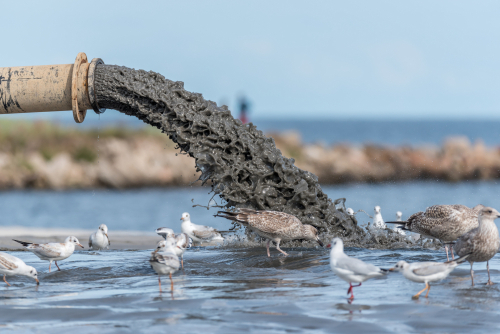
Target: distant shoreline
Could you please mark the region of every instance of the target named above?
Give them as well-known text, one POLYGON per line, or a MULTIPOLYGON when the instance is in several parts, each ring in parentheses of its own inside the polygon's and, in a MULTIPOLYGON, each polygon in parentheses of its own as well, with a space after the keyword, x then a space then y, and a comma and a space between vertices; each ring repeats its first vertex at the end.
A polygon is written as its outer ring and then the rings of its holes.
MULTIPOLYGON (((199 175, 194 164, 194 159, 180 153, 171 140, 157 129, 149 127, 139 129, 115 127, 99 129, 64 127, 44 122, 25 122, 0 120, 0 191, 30 189, 64 190, 93 189, 127 189, 181 187, 200 184, 197 180, 199 175)), ((500 147, 488 147, 480 141, 472 143, 465 137, 448 138, 442 145, 404 146, 386 146, 370 144, 304 144, 298 132, 269 133, 284 156, 295 159, 295 165, 316 175, 322 185, 354 183, 375 183, 430 180, 456 182, 475 180, 500 179, 500 147)))

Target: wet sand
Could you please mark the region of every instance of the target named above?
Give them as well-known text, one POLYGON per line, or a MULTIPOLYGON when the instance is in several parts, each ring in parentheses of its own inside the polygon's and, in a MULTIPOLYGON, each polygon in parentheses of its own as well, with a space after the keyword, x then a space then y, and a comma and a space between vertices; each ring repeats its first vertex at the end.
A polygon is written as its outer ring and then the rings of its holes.
MULTIPOLYGON (((325 249, 288 248, 289 257, 278 256, 276 251, 272 249, 272 258, 267 258, 263 247, 237 246, 195 248, 185 253, 185 270, 174 273, 175 291, 171 295, 167 278, 162 279, 165 292, 159 293, 157 277, 147 262, 150 250, 130 251, 113 250, 104 252, 77 251, 70 259, 60 262, 61 272, 47 273, 48 265, 29 252, 12 252, 38 269, 41 283, 38 288, 30 278, 16 277, 8 280, 13 286, 9 288, 0 282, 0 330, 10 330, 31 333, 61 333, 69 331, 78 326, 78 333, 134 333, 144 331, 153 333, 176 332, 231 333, 248 332, 271 333, 471 333, 497 332, 500 327, 500 286, 484 286, 487 277, 484 263, 475 264, 477 287, 470 287, 469 264, 460 265, 446 280, 433 284, 428 299, 412 300, 411 296, 423 288, 423 284, 411 283, 398 273, 392 273, 386 278, 368 281, 355 290, 355 299, 351 305, 346 301, 348 284, 333 275, 329 266, 329 252, 325 249)), ((443 261, 444 252, 427 250, 374 250, 347 248, 348 254, 386 268, 400 260, 415 261, 443 261)), ((493 282, 500 282, 500 258, 497 254, 490 263, 493 282)))

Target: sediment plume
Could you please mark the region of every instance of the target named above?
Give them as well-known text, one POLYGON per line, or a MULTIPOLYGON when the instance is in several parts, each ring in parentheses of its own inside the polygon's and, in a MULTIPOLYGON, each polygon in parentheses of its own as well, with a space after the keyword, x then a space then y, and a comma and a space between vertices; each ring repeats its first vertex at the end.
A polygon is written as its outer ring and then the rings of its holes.
MULTIPOLYGON (((201 94, 185 91, 183 83, 169 80, 157 73, 110 65, 99 65, 96 70, 95 83, 97 100, 100 107, 117 110, 128 115, 137 117, 149 125, 159 128, 184 152, 194 159, 202 184, 210 182, 213 192, 225 200, 225 207, 241 207, 282 211, 296 216, 305 224, 310 224, 317 227, 322 235, 340 236, 362 246, 361 240, 365 239, 365 232, 353 222, 350 217, 338 209, 322 190, 315 175, 300 169, 294 165, 294 159, 285 158, 276 147, 273 139, 266 136, 251 123, 243 125, 239 120, 235 120, 226 106, 218 107, 214 102, 205 100, 201 94)), ((289 242, 288 246, 301 245, 301 242, 289 242)))

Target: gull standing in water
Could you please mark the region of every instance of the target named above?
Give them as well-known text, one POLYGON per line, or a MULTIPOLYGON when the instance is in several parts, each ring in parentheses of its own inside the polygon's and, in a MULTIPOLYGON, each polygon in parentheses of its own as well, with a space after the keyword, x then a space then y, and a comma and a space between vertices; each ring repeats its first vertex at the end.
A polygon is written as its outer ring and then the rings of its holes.
POLYGON ((110 244, 110 242, 107 232, 108 234, 108 229, 106 225, 105 224, 101 224, 98 229, 98 231, 91 234, 89 238, 89 248, 92 249, 97 250, 101 250, 109 248, 110 244))
POLYGON ((299 219, 292 215, 282 212, 262 210, 257 210, 240 208, 238 212, 231 212, 219 211, 215 217, 222 217, 249 227, 253 231, 267 240, 266 248, 268 257, 270 257, 270 253, 269 246, 271 241, 275 241, 277 250, 288 257, 287 253, 280 249, 279 245, 282 240, 288 240, 303 239, 316 241, 321 247, 323 244, 319 238, 317 229, 311 225, 303 224, 299 219))
POLYGON ((222 242, 224 239, 218 231, 212 227, 200 225, 195 224, 191 222, 190 217, 190 213, 184 212, 181 217, 182 225, 181 223, 182 232, 186 234, 196 242, 201 243, 203 242, 218 241, 222 242))
POLYGON ((392 268, 388 270, 402 272, 403 276, 409 280, 420 283, 425 283, 426 287, 422 290, 412 297, 412 299, 417 299, 426 289, 427 291, 425 298, 427 298, 430 290, 430 286, 429 282, 435 282, 446 278, 457 266, 465 261, 470 254, 468 254, 459 258, 459 259, 442 263, 436 262, 416 262, 410 264, 404 261, 400 261, 392 268))
POLYGON ((387 228, 387 227, 383 219, 381 214, 381 210, 380 206, 375 206, 374 209, 373 225, 372 226, 376 228, 383 229, 387 228))
MULTIPOLYGON (((400 225, 396 225, 392 230, 404 236, 406 235, 405 231, 402 230, 399 226, 400 225)), ((396 214, 396 221, 402 221, 402 213, 401 211, 397 211, 396 214)))
POLYGON ((39 286, 39 282, 36 269, 31 266, 26 265, 22 260, 16 257, 6 253, 0 252, 0 275, 3 275, 3 280, 8 286, 12 286, 6 281, 6 276, 10 276, 21 275, 34 278, 39 286))
POLYGON ((172 274, 178 271, 180 264, 179 259, 175 252, 176 245, 175 247, 176 241, 172 238, 168 237, 164 240, 158 242, 157 247, 155 251, 151 253, 151 257, 149 261, 151 266, 158 275, 158 279, 160 292, 162 292, 161 285, 161 275, 169 275, 171 283, 171 291, 173 295, 174 286, 172 276, 172 274))
POLYGON ((176 235, 172 229, 164 227, 156 229, 156 233, 161 236, 166 240, 169 237, 175 239, 176 243, 175 251, 176 255, 181 257, 181 266, 183 269, 183 255, 186 249, 191 248, 193 241, 186 233, 181 233, 176 235))
POLYGON ((353 288, 361 286, 361 283, 369 279, 379 277, 386 275, 388 271, 380 268, 371 264, 366 263, 361 260, 351 257, 350 257, 344 253, 344 248, 343 241, 339 238, 334 238, 331 243, 330 262, 331 269, 337 276, 350 284, 347 294, 351 293, 350 300, 354 300, 353 288), (360 283, 357 285, 352 286, 352 283, 360 283))
POLYGON ((85 248, 80 243, 76 237, 71 236, 66 239, 64 243, 54 243, 38 244, 20 241, 13 239, 15 241, 23 245, 28 250, 32 252, 42 260, 49 261, 49 272, 51 272, 51 264, 54 260, 59 271, 61 270, 58 265, 57 262, 65 259, 69 257, 73 254, 76 245, 85 248))
POLYGON ((453 251, 451 244, 459 237, 478 226, 478 212, 463 205, 435 205, 427 208, 425 212, 418 212, 410 216, 406 221, 398 222, 386 222, 390 224, 398 224, 401 229, 421 234, 422 237, 434 238, 439 240, 444 243, 447 257, 449 261, 448 250, 448 244, 450 244, 452 258, 454 258, 453 251))
POLYGON ((500 238, 498 230, 494 220, 500 218, 500 214, 497 210, 490 207, 483 207, 479 213, 478 220, 478 227, 461 236, 457 241, 454 248, 459 257, 470 253, 470 255, 467 259, 471 266, 470 272, 472 281, 472 286, 474 286, 473 267, 473 262, 487 262, 488 281, 487 281, 486 285, 494 285, 490 278, 489 261, 498 251, 500 246, 500 238))

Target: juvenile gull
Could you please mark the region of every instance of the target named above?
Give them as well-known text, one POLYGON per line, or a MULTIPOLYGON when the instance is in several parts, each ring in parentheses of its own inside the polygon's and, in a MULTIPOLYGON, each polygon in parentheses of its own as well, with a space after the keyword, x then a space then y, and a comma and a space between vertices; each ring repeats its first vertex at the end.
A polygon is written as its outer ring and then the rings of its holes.
POLYGON ((8 286, 12 286, 6 281, 6 276, 10 276, 21 275, 30 277, 34 278, 39 286, 39 281, 37 277, 37 273, 36 269, 31 266, 26 265, 22 260, 16 257, 6 253, 0 252, 0 275, 3 275, 3 280, 8 286))
POLYGON ((472 286, 474 286, 473 271, 473 262, 487 262, 488 280, 486 284, 491 286, 493 283, 490 278, 489 261, 498 251, 500 246, 500 238, 498 230, 494 220, 500 217, 500 214, 497 210, 490 207, 483 207, 479 213, 478 220, 478 227, 473 229, 460 237, 455 244, 455 251, 460 256, 470 253, 472 254, 467 259, 470 263, 471 267, 470 271, 472 282, 472 286))
POLYGON ((180 263, 178 257, 175 252, 175 248, 176 241, 172 238, 168 237, 164 240, 158 242, 156 250, 151 253, 151 257, 149 261, 152 268, 158 275, 158 279, 160 292, 162 291, 161 286, 161 275, 169 275, 171 283, 171 291, 173 294, 174 286, 172 276, 172 274, 178 271, 180 263))
POLYGON ((54 260, 59 272, 60 269, 57 262, 65 259, 72 255, 75 249, 75 245, 85 248, 79 242, 77 238, 73 236, 66 238, 65 243, 54 243, 38 244, 20 241, 13 239, 15 241, 21 244, 26 247, 26 249, 32 252, 42 260, 49 261, 49 272, 51 272, 51 264, 54 260))
POLYGON ((160 228, 156 229, 156 233, 161 236, 165 238, 165 241, 169 237, 175 239, 176 243, 175 251, 176 255, 181 257, 181 265, 183 269, 183 255, 186 249, 191 248, 193 240, 185 233, 175 234, 172 229, 164 227, 160 228))
POLYGON ((181 220, 182 222, 181 226, 182 232, 186 234, 196 242, 200 243, 204 242, 217 241, 223 241, 224 239, 218 231, 212 227, 200 225, 195 224, 191 222, 189 213, 186 212, 182 214, 181 220))
POLYGON ((231 212, 219 211, 216 216, 225 218, 242 224, 249 227, 253 231, 267 240, 266 248, 268 257, 270 257, 270 253, 269 246, 271 241, 275 241, 277 250, 288 257, 287 253, 280 249, 279 245, 282 240, 287 240, 304 239, 317 241, 320 246, 324 246, 319 238, 317 229, 311 225, 302 224, 300 220, 294 216, 283 212, 247 209, 242 208, 237 212, 231 212))
POLYGON ((350 284, 347 294, 351 293, 350 300, 354 300, 353 289, 355 287, 361 286, 361 283, 371 278, 380 277, 387 275, 388 271, 367 263, 355 258, 347 256, 344 252, 344 248, 343 241, 339 238, 334 238, 331 243, 330 264, 332 271, 339 277, 350 284), (352 286, 352 283, 360 283, 357 285, 352 286))
POLYGON ((101 224, 98 229, 97 232, 92 233, 89 238, 89 248, 91 249, 98 250, 105 249, 109 248, 110 244, 110 242, 107 232, 108 234, 108 229, 106 225, 105 224, 101 224))
POLYGON ((373 227, 377 228, 384 229, 387 227, 386 224, 385 224, 381 214, 381 210, 380 206, 375 206, 374 208, 373 227))
POLYGON ((435 205, 427 208, 425 212, 418 212, 410 216, 406 221, 398 222, 386 222, 392 224, 399 224, 399 227, 405 230, 421 234, 421 236, 425 237, 438 239, 444 243, 447 257, 449 261, 448 250, 448 244, 450 244, 451 253, 453 258, 453 250, 450 243, 454 242, 457 238, 478 226, 477 211, 462 205, 435 205))
POLYGON ((427 298, 430 290, 430 286, 429 282, 435 282, 444 279, 453 271, 455 267, 464 262, 470 254, 468 254, 458 259, 442 263, 438 262, 416 262, 410 264, 404 261, 400 261, 392 268, 388 270, 402 272, 403 276, 409 280, 420 283, 425 283, 426 287, 411 298, 416 299, 427 289, 427 292, 424 298, 427 298))

